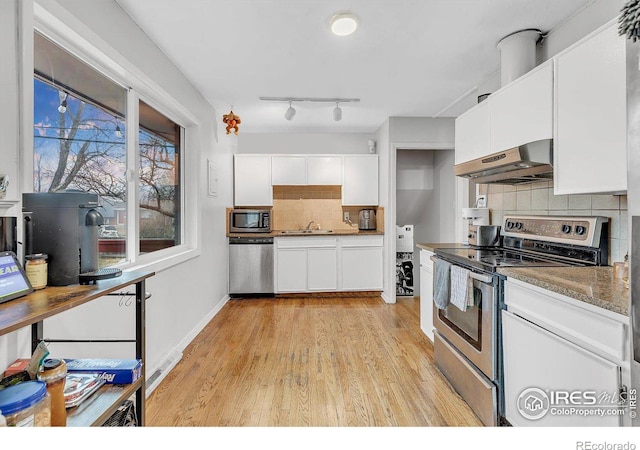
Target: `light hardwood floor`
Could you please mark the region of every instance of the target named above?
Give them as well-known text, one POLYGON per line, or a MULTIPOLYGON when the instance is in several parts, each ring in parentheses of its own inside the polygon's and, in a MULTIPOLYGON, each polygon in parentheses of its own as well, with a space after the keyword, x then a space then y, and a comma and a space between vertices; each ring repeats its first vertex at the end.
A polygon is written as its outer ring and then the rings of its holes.
POLYGON ((341 297, 328 298, 299 297, 268 299, 231 299, 185 350, 182 359, 148 398, 146 422, 148 426, 204 426, 208 427, 253 426, 287 427, 292 426, 334 427, 339 426, 481 426, 480 422, 435 366, 432 345, 419 328, 419 298, 399 298, 396 304, 387 304, 379 297, 341 297))

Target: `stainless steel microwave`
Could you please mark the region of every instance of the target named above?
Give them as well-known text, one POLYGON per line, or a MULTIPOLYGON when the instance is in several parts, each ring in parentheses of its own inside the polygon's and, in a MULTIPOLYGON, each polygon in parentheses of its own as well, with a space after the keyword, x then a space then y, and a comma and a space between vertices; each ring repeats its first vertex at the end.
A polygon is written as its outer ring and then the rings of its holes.
POLYGON ((267 210, 239 209, 235 209, 231 211, 229 218, 229 232, 234 233, 267 233, 271 232, 271 219, 270 221, 271 212, 267 210))

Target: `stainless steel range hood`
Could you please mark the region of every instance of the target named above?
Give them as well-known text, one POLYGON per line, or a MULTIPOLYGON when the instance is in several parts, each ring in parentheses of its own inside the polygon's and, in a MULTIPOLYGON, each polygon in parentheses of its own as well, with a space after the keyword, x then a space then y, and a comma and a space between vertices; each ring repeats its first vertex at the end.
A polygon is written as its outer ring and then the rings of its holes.
POLYGON ((468 178, 476 183, 491 184, 504 184, 513 185, 538 182, 553 179, 553 142, 551 138, 530 143, 453 166, 455 175, 468 178))

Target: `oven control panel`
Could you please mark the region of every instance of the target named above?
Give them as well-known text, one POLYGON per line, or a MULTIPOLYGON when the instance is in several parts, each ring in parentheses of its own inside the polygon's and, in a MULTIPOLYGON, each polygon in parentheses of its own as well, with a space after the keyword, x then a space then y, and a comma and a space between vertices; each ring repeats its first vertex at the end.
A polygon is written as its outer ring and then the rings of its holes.
POLYGON ((544 240, 590 246, 594 246, 594 237, 599 236, 600 232, 602 226, 606 226, 608 219, 604 217, 538 216, 517 216, 505 215, 503 226, 503 235, 509 236, 540 240, 544 240))

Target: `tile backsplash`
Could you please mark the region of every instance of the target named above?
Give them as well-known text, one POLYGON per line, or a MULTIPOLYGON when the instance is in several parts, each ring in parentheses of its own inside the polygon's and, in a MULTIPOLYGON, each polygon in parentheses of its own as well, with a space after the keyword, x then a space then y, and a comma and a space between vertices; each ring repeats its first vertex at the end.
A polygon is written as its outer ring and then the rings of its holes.
MULTIPOLYGON (((321 229, 358 232, 358 215, 362 207, 343 207, 341 198, 342 190, 340 184, 330 186, 273 186, 272 226, 273 230, 294 230, 304 228, 313 220, 313 227, 320 225, 321 229), (353 227, 343 220, 343 212, 349 212, 353 227)), ((381 229, 381 219, 377 217, 378 228, 381 229)))
POLYGON ((610 264, 623 260, 629 246, 628 238, 627 213, 627 195, 619 195, 585 194, 575 195, 554 195, 552 181, 519 186, 506 186, 494 184, 486 185, 479 185, 479 194, 487 194, 487 205, 490 210, 490 224, 501 225, 504 214, 559 215, 604 216, 610 218, 609 233, 610 240, 609 245, 610 264))

